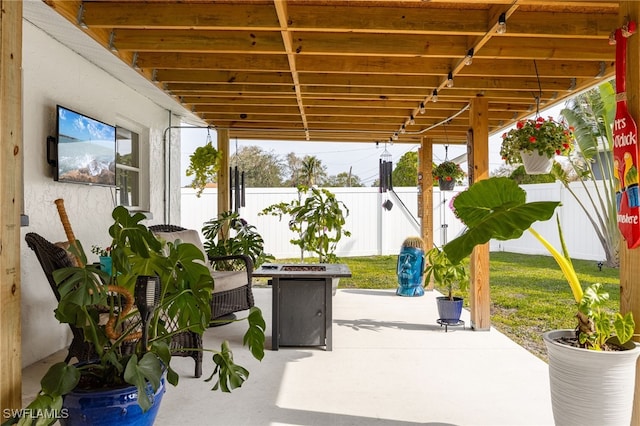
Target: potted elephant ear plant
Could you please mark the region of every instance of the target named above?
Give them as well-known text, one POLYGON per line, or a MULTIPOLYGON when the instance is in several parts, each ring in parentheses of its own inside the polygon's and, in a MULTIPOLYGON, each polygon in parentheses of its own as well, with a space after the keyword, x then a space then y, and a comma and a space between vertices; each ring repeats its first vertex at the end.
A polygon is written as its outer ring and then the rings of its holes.
POLYGON ((461 167, 453 161, 446 160, 433 168, 432 171, 433 178, 438 181, 439 188, 445 191, 449 191, 453 190, 456 183, 461 183, 462 179, 464 178, 465 174, 461 167))
POLYGON ((502 135, 502 144, 500 152, 501 157, 509 164, 524 164, 525 170, 528 174, 546 174, 551 171, 554 155, 568 155, 573 149, 575 142, 572 128, 561 121, 555 121, 551 116, 547 119, 541 117, 518 121, 516 127, 502 135))
POLYGON ((598 282, 583 289, 566 250, 560 226, 557 227, 563 252, 558 251, 543 237, 530 227, 535 221, 549 220, 560 203, 548 201, 526 203, 526 192, 510 179, 493 177, 476 183, 456 197, 453 203, 456 214, 467 226, 466 232, 442 247, 453 263, 458 262, 470 254, 476 245, 487 243, 492 239, 506 240, 518 238, 527 230, 547 249, 557 262, 569 284, 576 303, 575 310, 570 313, 577 318, 575 330, 555 330, 544 333, 543 337, 549 353, 549 370, 553 413, 556 424, 597 425, 630 424, 634 394, 636 361, 640 353, 640 348, 631 340, 636 326, 631 313, 608 312, 601 306, 609 296, 598 282))

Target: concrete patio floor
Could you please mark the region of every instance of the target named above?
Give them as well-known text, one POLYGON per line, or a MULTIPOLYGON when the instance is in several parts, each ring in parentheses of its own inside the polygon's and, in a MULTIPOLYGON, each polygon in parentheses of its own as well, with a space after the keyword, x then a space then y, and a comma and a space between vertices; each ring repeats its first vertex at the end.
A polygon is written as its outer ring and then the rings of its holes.
MULTIPOLYGON (((246 349, 241 348, 246 322, 211 328, 204 333, 205 348, 219 348, 221 339, 230 340, 235 361, 250 371, 249 381, 229 394, 209 390, 214 384, 203 381, 212 371, 210 357, 205 353, 203 379, 193 379, 193 361, 189 358, 174 358, 172 365, 181 375, 179 387, 168 386, 155 425, 414 425, 553 425, 546 364, 494 329, 484 332, 454 327, 446 330, 437 324, 436 292, 427 292, 426 296, 408 298, 396 296, 394 290, 340 289, 333 298, 333 351, 328 352, 320 348, 281 348, 277 351, 271 351, 271 288, 254 288, 256 303, 262 310, 267 324, 267 351, 261 363, 253 359, 246 349)), ((25 369, 23 373, 23 396, 29 400, 39 388, 38 382, 50 364, 64 358, 65 350, 25 369)), ((469 312, 463 311, 463 320, 469 325, 469 312)))

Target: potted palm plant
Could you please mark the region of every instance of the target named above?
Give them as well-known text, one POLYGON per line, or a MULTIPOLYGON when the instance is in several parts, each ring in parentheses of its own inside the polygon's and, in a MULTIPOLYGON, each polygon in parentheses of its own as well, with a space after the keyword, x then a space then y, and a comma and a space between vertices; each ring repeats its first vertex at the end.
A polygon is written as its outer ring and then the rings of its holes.
POLYGON ((464 178, 465 174, 461 167, 453 161, 446 160, 433 168, 432 171, 433 178, 438 181, 439 186, 441 190, 453 190, 456 183, 461 183, 462 179, 464 178))
POLYGON ((427 265, 425 269, 426 282, 432 278, 437 286, 445 288, 447 292, 446 296, 437 297, 437 305, 440 321, 445 323, 454 325, 459 323, 463 304, 463 298, 458 296, 453 296, 453 291, 455 286, 461 292, 467 291, 469 284, 469 279, 465 265, 461 262, 452 263, 446 252, 435 247, 427 252, 427 265))
MULTIPOLYGON (((211 317, 210 304, 213 282, 202 253, 195 245, 186 243, 166 243, 157 239, 140 221, 146 218, 139 212, 132 216, 124 207, 117 207, 113 212, 114 224, 110 227, 112 268, 110 274, 88 263, 80 241, 75 241, 69 249, 82 266, 59 269, 53 272, 61 297, 55 313, 57 320, 82 329, 92 351, 88 361, 74 364, 62 362, 53 365, 43 377, 41 391, 22 413, 49 413, 48 417, 37 419, 39 424, 49 424, 59 419, 63 425, 86 424, 152 424, 163 393, 165 380, 175 386, 180 376, 171 367, 173 337, 188 330, 200 336, 208 326, 211 317), (128 405, 110 408, 105 404, 105 399, 128 405), (94 407, 88 400, 95 401, 94 407)), ((219 350, 190 347, 182 350, 212 352, 215 366, 209 380, 218 375, 214 388, 227 392, 243 384, 250 372, 235 363, 228 343, 224 342, 219 350)), ((252 308, 247 318, 249 325, 244 341, 256 359, 263 358, 265 324, 259 308, 252 308)), ((19 422, 30 425, 32 419, 23 417, 19 422)))
POLYGON ((514 182, 507 178, 491 178, 476 183, 456 197, 453 204, 457 215, 467 226, 466 232, 442 247, 454 264, 470 254, 476 245, 487 243, 491 239, 507 240, 519 237, 528 229, 547 249, 557 262, 569 284, 576 301, 577 324, 575 329, 550 331, 543 335, 549 354, 549 368, 553 414, 556 424, 630 424, 635 381, 635 364, 640 352, 637 345, 630 341, 634 331, 635 324, 631 313, 624 314, 607 312, 602 309, 602 302, 609 297, 598 283, 583 289, 574 270, 564 244, 560 227, 559 234, 562 247, 562 254, 530 226, 536 221, 547 220, 553 215, 560 202, 538 202, 526 203, 526 193, 514 182))
POLYGON ((515 127, 502 135, 501 157, 509 164, 523 164, 528 174, 545 174, 551 171, 553 157, 557 155, 568 155, 573 148, 574 142, 573 129, 562 122, 555 121, 551 116, 547 119, 540 117, 518 121, 515 127))

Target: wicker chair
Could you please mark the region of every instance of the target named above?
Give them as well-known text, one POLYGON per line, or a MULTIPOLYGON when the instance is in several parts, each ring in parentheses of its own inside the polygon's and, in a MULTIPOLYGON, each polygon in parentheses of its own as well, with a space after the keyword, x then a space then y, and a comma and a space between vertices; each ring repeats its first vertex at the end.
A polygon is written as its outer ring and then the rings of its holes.
MULTIPOLYGON (((73 266, 73 263, 66 250, 53 244, 41 236, 35 233, 27 233, 25 237, 28 246, 34 251, 53 292, 57 300, 60 301, 60 293, 53 277, 53 272, 58 269, 73 266)), ((202 350, 183 351, 182 348, 202 349, 202 339, 200 334, 190 331, 185 331, 172 336, 170 347, 173 356, 192 357, 195 362, 194 376, 199 378, 202 374, 202 350)), ((73 335, 65 362, 69 362, 74 357, 80 362, 95 359, 97 355, 91 343, 85 340, 83 330, 68 323, 73 335)), ((169 322, 166 326, 170 327, 170 320, 164 319, 169 322)))
MULTIPOLYGON (((253 263, 250 257, 246 255, 231 255, 229 256, 214 257, 208 256, 207 257, 213 269, 212 274, 214 281, 219 283, 218 288, 213 291, 211 304, 212 318, 212 325, 215 325, 233 313, 249 309, 254 306, 254 298, 251 287, 252 283, 253 263), (229 278, 236 280, 240 279, 241 285, 234 285, 229 288, 220 289, 222 282, 229 278), (241 271, 225 271, 224 268, 229 265, 230 261, 236 261, 230 263, 240 263, 243 267, 241 271)), ((171 241, 176 238, 169 239, 169 234, 176 233, 176 237, 184 231, 190 231, 185 228, 175 225, 153 225, 148 228, 161 237, 171 241)), ((198 245, 204 253, 202 244, 197 236, 197 241, 187 241, 198 245)))

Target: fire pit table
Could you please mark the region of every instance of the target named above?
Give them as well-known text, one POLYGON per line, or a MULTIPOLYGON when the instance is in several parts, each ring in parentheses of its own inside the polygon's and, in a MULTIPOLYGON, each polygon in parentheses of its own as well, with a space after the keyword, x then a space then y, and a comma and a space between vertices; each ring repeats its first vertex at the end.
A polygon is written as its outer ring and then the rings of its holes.
POLYGON ((269 277, 272 285, 272 350, 278 350, 280 346, 324 346, 327 351, 332 351, 332 280, 342 277, 351 277, 351 272, 345 264, 264 264, 254 272, 253 277, 269 277))

